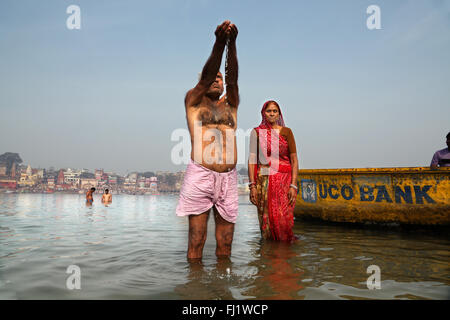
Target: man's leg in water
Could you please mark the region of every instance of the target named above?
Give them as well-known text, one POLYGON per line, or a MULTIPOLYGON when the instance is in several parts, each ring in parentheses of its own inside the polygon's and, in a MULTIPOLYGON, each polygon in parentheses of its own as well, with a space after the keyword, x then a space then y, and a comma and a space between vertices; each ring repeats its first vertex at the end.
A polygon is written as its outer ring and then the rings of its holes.
POLYGON ((210 210, 198 215, 189 215, 189 235, 188 246, 187 259, 201 259, 204 245, 206 240, 207 232, 207 226, 209 215, 210 210))
POLYGON ((216 248, 216 256, 220 258, 227 258, 231 256, 231 251, 234 232, 234 223, 229 222, 222 218, 214 205, 213 207, 214 214, 215 220, 215 225, 216 227, 215 232, 217 245, 216 248))

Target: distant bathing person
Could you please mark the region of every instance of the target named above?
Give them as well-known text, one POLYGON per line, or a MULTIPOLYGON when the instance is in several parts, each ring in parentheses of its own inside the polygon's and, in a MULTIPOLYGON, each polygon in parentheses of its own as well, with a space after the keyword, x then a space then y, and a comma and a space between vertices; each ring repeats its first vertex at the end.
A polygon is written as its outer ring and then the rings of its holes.
POLYGON ((187 122, 191 138, 191 158, 186 170, 184 179, 176 212, 177 216, 189 216, 188 248, 187 257, 190 262, 201 260, 207 233, 207 225, 210 209, 213 208, 215 221, 216 253, 217 258, 226 258, 230 256, 234 232, 234 227, 238 213, 238 197, 236 164, 237 160, 235 131, 237 126, 237 110, 239 102, 238 83, 238 66, 236 50, 236 39, 238 32, 236 26, 229 21, 225 21, 216 28, 215 34, 216 38, 212 52, 203 69, 199 81, 195 87, 187 92, 185 99, 185 106, 187 122), (223 97, 224 88, 224 80, 222 75, 219 71, 225 46, 227 50, 225 72, 226 93, 223 97))
POLYGON ((96 189, 93 186, 91 189, 86 192, 86 204, 88 205, 92 205, 93 201, 94 201, 93 198, 93 193, 94 193, 96 189))
POLYGON ((108 204, 112 203, 112 195, 113 194, 109 193, 109 189, 105 189, 104 194, 102 196, 101 202, 104 204, 108 204))
POLYGON ((250 192, 250 201, 258 208, 258 215, 262 238, 265 239, 291 242, 297 239, 294 235, 292 230, 294 223, 293 213, 297 194, 297 187, 296 183, 298 171, 298 161, 295 141, 292 131, 285 126, 280 107, 277 102, 271 100, 264 103, 261 113, 262 117, 261 124, 251 132, 250 141, 250 150, 248 168, 250 192))
POLYGON ((438 168, 438 166, 441 167, 450 167, 450 132, 449 132, 446 137, 446 142, 447 146, 448 147, 441 150, 436 151, 433 157, 431 162, 430 167, 433 170, 438 168))

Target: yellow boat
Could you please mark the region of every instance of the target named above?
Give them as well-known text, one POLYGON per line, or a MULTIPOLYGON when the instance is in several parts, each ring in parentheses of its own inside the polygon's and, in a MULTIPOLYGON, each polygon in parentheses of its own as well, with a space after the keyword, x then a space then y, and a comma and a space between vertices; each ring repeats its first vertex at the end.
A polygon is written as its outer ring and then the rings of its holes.
POLYGON ((338 222, 395 224, 450 226, 450 167, 431 170, 427 167, 408 167, 402 168, 313 169, 305 169, 299 170, 298 179, 298 194, 294 213, 297 218, 317 218, 328 221, 338 222))

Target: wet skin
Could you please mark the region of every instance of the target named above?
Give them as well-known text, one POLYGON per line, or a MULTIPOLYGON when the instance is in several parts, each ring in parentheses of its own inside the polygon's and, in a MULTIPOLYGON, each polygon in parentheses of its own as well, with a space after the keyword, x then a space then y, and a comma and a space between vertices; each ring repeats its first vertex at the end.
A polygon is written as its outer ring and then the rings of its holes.
MULTIPOLYGON (((237 160, 237 152, 235 132, 237 123, 237 110, 239 102, 239 97, 237 81, 238 69, 235 41, 238 33, 236 26, 229 21, 224 21, 215 31, 216 39, 211 55, 205 65, 200 79, 197 85, 187 92, 185 99, 186 116, 191 138, 191 159, 206 168, 218 172, 227 172, 235 168, 237 160), (223 76, 219 71, 224 49, 228 46, 227 64, 225 72, 226 94, 222 97, 224 90, 224 81, 223 76)), ((189 260, 201 259, 207 232, 207 224, 210 210, 196 215, 189 215, 189 235, 187 256, 189 260)), ((216 239, 217 243, 216 254, 218 258, 230 256, 234 230, 234 224, 224 220, 213 205, 216 229, 216 239)))

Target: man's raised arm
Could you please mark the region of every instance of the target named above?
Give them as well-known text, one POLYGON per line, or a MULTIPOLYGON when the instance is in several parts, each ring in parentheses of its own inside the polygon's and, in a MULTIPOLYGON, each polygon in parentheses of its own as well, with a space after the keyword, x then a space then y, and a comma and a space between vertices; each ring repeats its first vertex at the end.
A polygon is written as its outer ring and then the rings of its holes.
POLYGON ((197 85, 186 94, 185 101, 185 106, 192 106, 196 105, 200 103, 203 97, 210 87, 215 80, 220 68, 222 58, 228 35, 227 31, 231 21, 226 21, 219 25, 215 31, 216 39, 212 52, 205 65, 202 71, 201 77, 197 85))
POLYGON ((230 25, 229 31, 228 53, 226 59, 226 64, 225 77, 227 100, 228 104, 232 107, 238 107, 239 103, 239 99, 238 80, 238 66, 236 46, 236 39, 238 32, 237 27, 233 24, 230 25))

